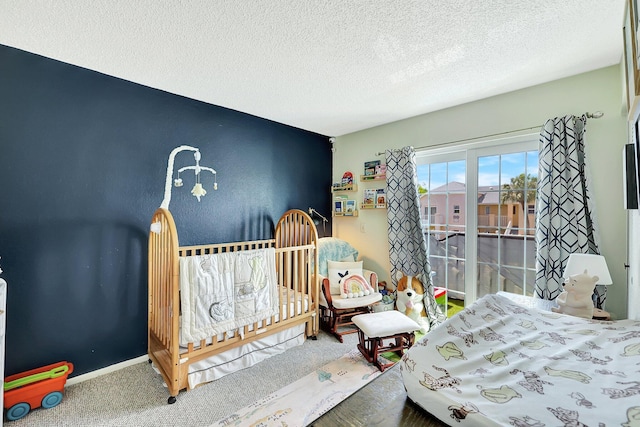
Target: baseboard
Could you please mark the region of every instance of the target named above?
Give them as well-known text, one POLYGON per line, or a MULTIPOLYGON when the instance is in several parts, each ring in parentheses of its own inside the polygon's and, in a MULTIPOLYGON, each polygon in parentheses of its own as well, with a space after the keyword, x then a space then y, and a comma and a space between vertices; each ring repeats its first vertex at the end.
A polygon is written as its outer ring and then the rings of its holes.
POLYGON ((74 377, 68 379, 65 385, 72 385, 104 375, 139 363, 148 361, 149 359, 148 355, 142 355, 142 356, 115 364, 74 377))

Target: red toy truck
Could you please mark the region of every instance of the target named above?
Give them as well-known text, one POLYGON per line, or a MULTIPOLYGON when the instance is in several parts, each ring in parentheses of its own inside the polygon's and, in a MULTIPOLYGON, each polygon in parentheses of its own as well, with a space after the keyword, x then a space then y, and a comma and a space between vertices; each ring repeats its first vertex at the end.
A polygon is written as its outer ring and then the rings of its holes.
POLYGON ((58 405, 62 400, 64 388, 68 375, 73 372, 73 363, 64 361, 10 376, 5 379, 4 386, 4 407, 6 411, 6 418, 11 421, 20 419, 28 414, 31 410, 41 406, 48 409, 58 405))

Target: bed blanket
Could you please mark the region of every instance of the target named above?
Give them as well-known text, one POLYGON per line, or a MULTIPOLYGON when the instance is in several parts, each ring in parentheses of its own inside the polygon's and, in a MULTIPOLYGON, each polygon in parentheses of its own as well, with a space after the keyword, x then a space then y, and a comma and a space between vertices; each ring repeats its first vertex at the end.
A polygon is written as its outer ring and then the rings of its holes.
POLYGON ((498 295, 487 295, 429 332, 404 355, 401 365, 403 380, 410 398, 449 425, 490 426, 638 426, 640 422, 640 321, 624 320, 609 322, 584 319, 523 306, 498 295))
MULTIPOLYGON (((180 280, 182 323, 181 327, 183 338, 191 343, 223 333, 236 330, 252 323, 277 315, 279 311, 279 299, 275 266, 275 248, 183 257, 180 258, 180 280)), ((242 334, 241 328, 238 332, 242 334)))

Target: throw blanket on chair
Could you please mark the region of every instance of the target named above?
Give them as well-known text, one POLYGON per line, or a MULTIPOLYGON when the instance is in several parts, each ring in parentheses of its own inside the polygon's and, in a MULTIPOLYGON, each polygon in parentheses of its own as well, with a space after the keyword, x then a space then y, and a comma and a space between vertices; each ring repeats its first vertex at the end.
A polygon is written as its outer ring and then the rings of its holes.
POLYGON ((275 248, 184 257, 180 257, 180 283, 183 339, 190 342, 195 342, 226 332, 231 331, 278 314, 279 299, 275 266, 275 248))

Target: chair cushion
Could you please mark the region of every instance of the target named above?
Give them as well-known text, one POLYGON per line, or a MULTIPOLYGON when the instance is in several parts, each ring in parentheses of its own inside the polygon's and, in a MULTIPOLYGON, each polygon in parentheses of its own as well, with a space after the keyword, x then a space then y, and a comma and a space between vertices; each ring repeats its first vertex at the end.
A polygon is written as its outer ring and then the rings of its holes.
POLYGON ((328 269, 328 277, 330 284, 330 293, 333 295, 339 295, 341 292, 341 281, 351 275, 363 275, 362 268, 362 261, 345 262, 337 261, 327 261, 328 269))
POLYGON ((375 338, 382 337, 386 337, 402 333, 407 333, 414 332, 420 329, 420 325, 409 317, 395 310, 357 315, 352 318, 353 323, 367 336, 375 338))
POLYGON ((339 309, 347 309, 366 306, 376 303, 382 299, 382 294, 378 292, 375 292, 371 294, 366 296, 355 298, 343 298, 339 295, 332 295, 332 304, 334 308, 339 309))

